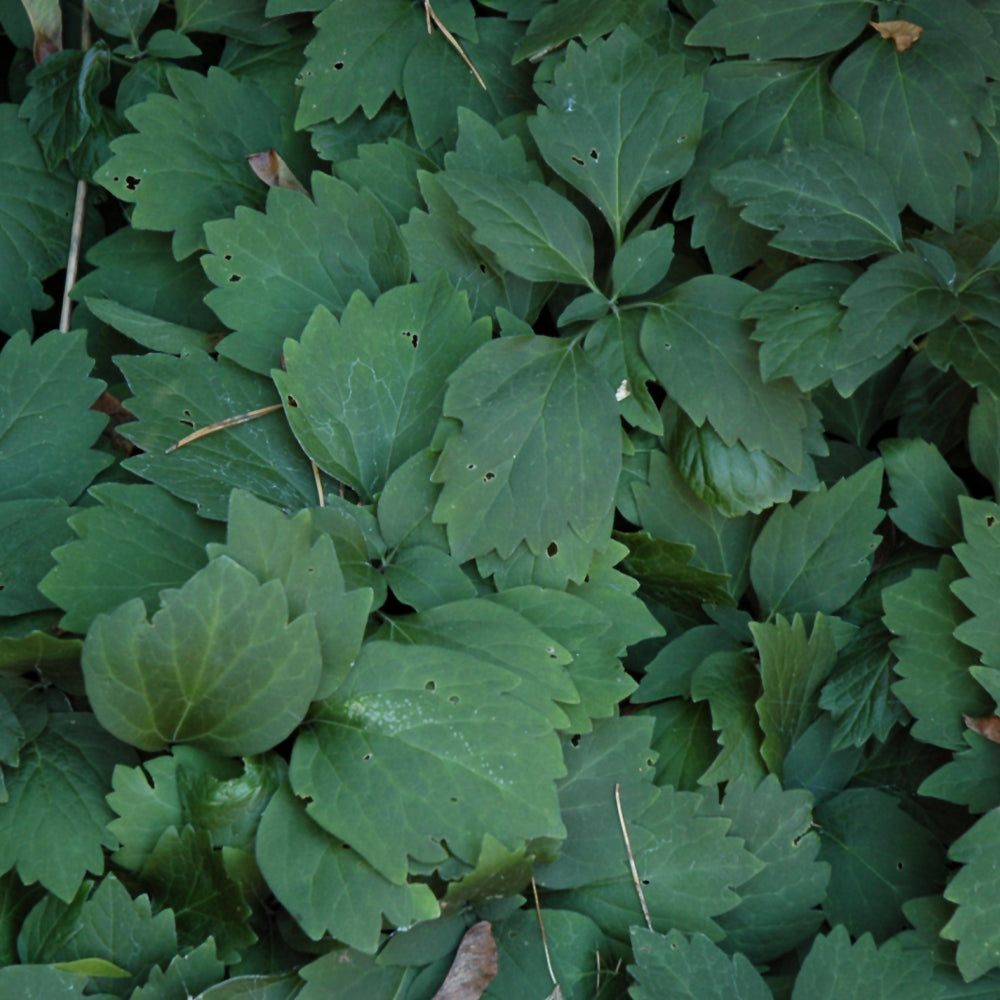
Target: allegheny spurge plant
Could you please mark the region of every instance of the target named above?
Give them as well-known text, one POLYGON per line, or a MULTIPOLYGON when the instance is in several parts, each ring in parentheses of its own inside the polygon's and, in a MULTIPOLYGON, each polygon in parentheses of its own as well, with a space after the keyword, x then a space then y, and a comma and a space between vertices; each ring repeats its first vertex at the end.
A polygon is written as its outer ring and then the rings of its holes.
POLYGON ((991 995, 999 989, 1000 603, 1000 7, 992 0, 606 0, 202 0, 93 0, 85 6, 0 2, 8 76, 0 117, 0 330, 0 992, 5 997, 428 1000, 436 995, 469 928, 496 945, 474 953, 479 984, 465 996, 733 1000, 914 1000, 991 995))

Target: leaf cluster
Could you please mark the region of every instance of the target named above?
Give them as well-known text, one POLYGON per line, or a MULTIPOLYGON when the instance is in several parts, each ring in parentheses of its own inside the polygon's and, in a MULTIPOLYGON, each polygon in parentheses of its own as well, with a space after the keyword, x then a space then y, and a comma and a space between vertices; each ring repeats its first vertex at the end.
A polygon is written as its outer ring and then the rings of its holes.
POLYGON ((469 930, 496 943, 483 997, 883 1000, 993 995, 1000 988, 997 812, 1000 796, 1000 124, 1000 11, 992 0, 482 0, 91 0, 81 9, 30 0, 0 4, 0 47, 11 63, 0 105, 0 542, 0 996, 142 1000, 430 1000, 469 930))

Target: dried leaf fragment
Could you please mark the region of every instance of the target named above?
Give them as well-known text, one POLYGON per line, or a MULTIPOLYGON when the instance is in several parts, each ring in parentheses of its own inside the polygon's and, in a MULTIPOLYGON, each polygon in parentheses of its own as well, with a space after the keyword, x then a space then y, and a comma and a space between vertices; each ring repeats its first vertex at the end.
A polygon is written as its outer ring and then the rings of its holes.
POLYGON ((480 921, 472 926, 464 935, 447 976, 432 1000, 478 1000, 497 974, 497 948, 492 933, 491 924, 487 921, 480 921))
POLYGON ((962 715, 967 727, 991 741, 1000 743, 1000 718, 996 715, 978 718, 962 715))
POLYGON ((279 187, 308 194, 305 188, 299 181, 280 155, 273 149, 268 149, 261 152, 250 154, 246 157, 249 164, 257 177, 267 185, 271 187, 279 187))
POLYGON ((22 0, 22 4, 29 18, 34 36, 34 59, 36 64, 40 64, 46 57, 62 50, 62 18, 59 0, 22 0))
POLYGON ((890 39, 894 42, 897 52, 901 53, 911 48, 920 37, 923 31, 922 27, 911 22, 900 20, 895 20, 881 23, 872 21, 868 23, 886 40, 890 39))

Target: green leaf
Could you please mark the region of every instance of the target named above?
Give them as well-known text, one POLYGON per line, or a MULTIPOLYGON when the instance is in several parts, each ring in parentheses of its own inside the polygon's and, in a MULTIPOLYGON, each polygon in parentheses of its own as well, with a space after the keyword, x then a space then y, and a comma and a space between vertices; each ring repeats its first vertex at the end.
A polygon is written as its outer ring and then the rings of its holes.
POLYGON ((686 44, 724 48, 729 55, 749 55, 753 61, 785 58, 805 58, 844 48, 861 32, 870 14, 870 7, 861 0, 782 0, 776 3, 758 0, 722 0, 694 25, 685 40, 686 44))
POLYGON ((78 997, 84 1000, 84 989, 89 983, 88 977, 57 969, 48 965, 13 965, 0 968, 0 986, 3 990, 6 1000, 35 1000, 42 996, 56 996, 69 998, 78 997))
POLYGON ((839 328, 844 311, 839 299, 858 275, 854 269, 844 265, 827 263, 802 265, 784 274, 769 288, 748 302, 740 317, 756 321, 751 338, 762 344, 759 354, 761 374, 765 381, 788 376, 805 392, 811 391, 830 379, 837 366, 838 347, 841 335, 839 328))
POLYGON ((31 89, 21 105, 20 117, 27 119, 29 129, 41 148, 45 160, 51 172, 63 160, 77 152, 89 139, 92 144, 104 120, 99 96, 109 83, 111 55, 104 40, 99 40, 86 51, 68 50, 54 53, 32 71, 28 79, 31 89))
POLYGON ((594 252, 593 236, 586 218, 571 202, 552 189, 536 181, 524 182, 476 171, 449 169, 437 175, 437 181, 454 201, 461 216, 474 227, 473 237, 492 252, 501 266, 531 281, 559 281, 593 288, 594 252))
POLYGON ((202 991, 220 981, 225 972, 225 967, 216 954, 215 941, 209 937, 203 944, 183 954, 174 955, 164 969, 157 967, 152 969, 146 983, 133 993, 130 1000, 182 1000, 201 995, 202 991))
POLYGON ((903 679, 894 685, 892 690, 915 719, 911 731, 914 738, 949 749, 961 750, 964 746, 962 715, 981 716, 993 711, 993 704, 969 673, 969 667, 978 662, 978 656, 954 635, 954 631, 968 616, 967 609, 949 587, 963 573, 957 561, 947 556, 942 558, 937 570, 917 569, 908 578, 884 589, 882 597, 885 610, 884 623, 898 638, 890 645, 898 660, 894 670, 903 679))
POLYGON ((251 912, 241 888, 227 873, 223 853, 213 850, 207 833, 187 826, 165 831, 139 874, 140 879, 161 904, 170 907, 175 915, 178 937, 182 944, 199 945, 210 935, 215 939, 221 960, 230 965, 239 961, 239 950, 253 943, 257 938, 246 922, 251 912))
POLYGON ((685 480, 681 477, 669 456, 659 451, 653 451, 650 456, 648 483, 635 483, 633 489, 642 526, 653 535, 680 544, 694 544, 693 563, 715 573, 726 574, 730 579, 727 589, 734 598, 740 597, 746 586, 752 538, 755 532, 755 519, 750 517, 728 517, 693 493, 685 480))
POLYGON ((207 221, 231 215, 236 205, 262 206, 266 190, 244 161, 248 154, 271 148, 284 150, 281 111, 262 87, 252 80, 240 80, 213 66, 206 77, 192 71, 173 68, 166 73, 174 96, 153 93, 146 101, 129 109, 126 117, 137 130, 112 142, 113 158, 98 170, 95 179, 121 200, 136 203, 130 220, 136 228, 173 232, 172 252, 179 260, 207 246, 202 225, 207 221), (178 190, 184 190, 184 198, 177 197, 178 190))
POLYGON ((956 300, 950 289, 943 286, 940 276, 925 258, 915 252, 889 256, 877 261, 848 288, 841 298, 841 304, 848 308, 841 322, 835 365, 834 385, 841 394, 850 394, 875 370, 883 366, 913 339, 945 322, 956 309, 956 300), (856 375, 856 366, 870 360, 875 367, 863 366, 856 375))
POLYGON ((482 659, 454 651, 368 641, 343 686, 323 704, 311 727, 300 732, 292 752, 290 777, 295 794, 312 800, 307 813, 329 832, 351 845, 367 862, 397 885, 405 879, 408 860, 438 865, 446 856, 442 842, 459 858, 474 864, 484 833, 490 832, 506 845, 538 837, 561 837, 564 831, 558 815, 553 779, 562 773, 561 753, 543 707, 535 711, 509 693, 518 686, 516 676, 482 659), (523 764, 528 754, 532 767, 523 764))
POLYGON ((474 868, 448 884, 445 897, 441 902, 441 912, 448 921, 447 914, 460 914, 470 903, 484 905, 514 897, 530 883, 535 855, 526 844, 509 851, 488 832, 483 838, 482 847, 474 868))
POLYGON ((742 220, 739 214, 712 185, 716 170, 750 157, 781 153, 788 145, 801 146, 826 140, 857 148, 864 142, 857 113, 832 93, 827 78, 828 60, 759 62, 732 60, 711 65, 705 74, 705 85, 710 99, 706 109, 705 133, 696 153, 695 164, 684 181, 675 212, 677 220, 693 216, 692 241, 694 246, 704 246, 716 273, 731 274, 756 261, 765 250, 767 235, 742 220))
POLYGON ((229 755, 260 753, 285 739, 302 720, 317 689, 321 667, 319 643, 311 617, 302 616, 289 623, 286 597, 276 580, 260 586, 251 573, 226 557, 219 557, 192 577, 181 589, 163 592, 161 608, 148 622, 144 603, 137 598, 94 621, 83 648, 83 667, 89 699, 103 725, 124 740, 146 750, 159 749, 172 742, 186 742, 229 755))
POLYGON ((399 226, 406 222, 412 210, 423 204, 417 174, 421 171, 434 171, 436 165, 423 153, 394 136, 384 141, 364 143, 357 147, 356 158, 337 162, 335 167, 337 175, 358 190, 368 188, 385 207, 399 226))
POLYGON ((283 23, 275 18, 265 18, 265 0, 177 0, 177 30, 184 33, 197 32, 216 32, 257 45, 266 45, 279 43, 287 39, 288 33, 283 23))
POLYGON ((634 1000, 648 1000, 668 996, 676 1000, 773 1000, 772 992, 747 958, 740 954, 729 956, 703 934, 695 934, 688 938, 675 929, 664 935, 637 926, 630 929, 634 963, 628 969, 636 984, 629 989, 634 1000))
POLYGON ((439 916, 438 904, 429 887, 421 884, 394 885, 350 848, 333 837, 307 815, 306 808, 285 785, 275 794, 262 818, 256 841, 256 858, 269 888, 310 938, 318 941, 327 933, 351 947, 373 954, 381 941, 383 913, 393 926, 404 927, 439 916))
POLYGON ((838 750, 851 745, 861 747, 873 736, 884 744, 895 723, 906 723, 908 716, 890 690, 895 659, 888 642, 890 635, 878 622, 870 622, 862 627, 847 644, 838 659, 838 663, 824 687, 819 702, 820 708, 830 712, 837 725, 831 749, 838 750))
POLYGON ((67 170, 48 170, 42 152, 29 132, 27 124, 19 120, 17 105, 0 103, 0 145, 4 150, 5 181, 0 199, 0 255, 5 263, 0 272, 0 330, 12 335, 21 328, 32 329, 32 311, 48 308, 53 300, 42 288, 42 283, 64 265, 75 195, 75 182, 67 170))
POLYGON ((242 206, 232 219, 221 219, 204 228, 211 254, 204 258, 205 273, 217 286, 205 299, 221 320, 235 331, 219 344, 219 353, 262 375, 280 365, 282 344, 287 337, 297 338, 319 304, 338 314, 343 311, 353 293, 360 291, 371 299, 408 279, 409 263, 399 232, 390 214, 370 191, 356 191, 344 182, 317 172, 312 178, 314 201, 301 193, 274 187, 268 193, 266 214, 242 206))
POLYGON ((917 542, 937 548, 948 548, 962 539, 962 522, 959 506, 960 499, 965 493, 964 485, 934 445, 919 439, 897 439, 882 440, 879 447, 884 461, 895 506, 889 512, 890 520, 917 542))
MULTIPOLYGON (((405 967, 376 964, 374 957, 348 949, 334 949, 300 969, 294 980, 295 988, 301 987, 301 992, 283 992, 274 996, 274 1000, 326 1000, 330 997, 353 995, 371 1000, 397 1000, 409 984, 412 976, 411 970, 405 967), (302 987, 302 979, 306 985, 302 987)), ((221 993, 218 997, 206 996, 198 1000, 231 1000, 221 993)), ((258 999, 273 1000, 269 994, 258 999)), ((250 994, 250 1000, 258 1000, 256 994, 250 994)), ((235 995, 242 1000, 242 994, 235 995)))
POLYGON ((1000 399, 989 391, 981 389, 977 395, 977 399, 969 414, 968 435, 968 448, 975 468, 994 485, 994 493, 1000 496, 1000 399))
POLYGON ((761 450, 797 473, 802 467, 801 431, 807 421, 803 397, 789 381, 764 383, 760 377, 756 350, 748 335, 748 325, 739 315, 755 292, 746 284, 714 274, 692 278, 666 295, 647 315, 642 326, 641 345, 644 356, 668 393, 699 427, 707 420, 728 446, 738 441, 751 450, 761 450))
MULTIPOLYGON (((571 678, 568 665, 574 661, 572 654, 543 630, 545 619, 538 628, 527 618, 518 613, 515 599, 501 599, 503 604, 481 599, 466 599, 436 607, 419 614, 399 617, 391 622, 388 632, 395 641, 460 652, 483 659, 507 670, 520 678, 520 683, 511 695, 547 716, 554 728, 565 729, 569 723, 563 711, 552 703, 576 704, 581 699, 571 678)), ((548 592, 538 589, 535 594, 543 601, 548 592)), ((582 603, 571 599, 574 609, 582 603)), ((548 610, 554 618, 554 602, 548 610)))
POLYGON ((528 125, 541 153, 553 170, 593 202, 599 209, 613 232, 616 248, 621 244, 626 224, 647 196, 683 178, 691 164, 700 134, 705 98, 698 75, 686 75, 682 57, 662 56, 624 25, 605 41, 598 40, 585 49, 572 42, 551 83, 540 83, 536 89, 544 102, 528 125))
POLYGON ((597 996, 596 988, 607 974, 604 967, 614 967, 607 940, 594 922, 584 915, 573 911, 543 908, 540 914, 520 909, 494 928, 497 945, 498 973, 483 996, 489 1000, 522 1000, 526 997, 545 997, 553 986, 553 974, 566 1000, 574 1000, 597 996), (544 949, 539 931, 539 920, 544 921, 548 952, 544 949))
POLYGON ((815 618, 808 639, 803 618, 797 613, 791 623, 779 614, 772 623, 751 622, 750 627, 760 658, 762 693, 755 705, 764 737, 760 752, 772 774, 782 775, 784 759, 793 743, 800 737, 819 712, 818 692, 837 660, 833 633, 826 619, 819 613, 815 618))
POLYGON ((617 407, 607 383, 572 343, 539 337, 507 337, 484 344, 451 375, 444 405, 445 416, 462 422, 460 430, 448 437, 432 480, 444 484, 434 512, 434 521, 446 524, 452 554, 460 563, 496 549, 501 558, 508 558, 522 539, 533 554, 540 554, 568 528, 584 541, 591 540, 613 505, 620 462, 620 434, 617 407))
POLYGON ((761 688, 760 674, 744 651, 730 651, 710 654, 700 663, 691 676, 691 697, 695 702, 708 701, 711 710, 713 727, 718 733, 719 751, 712 764, 699 779, 701 783, 716 783, 740 777, 758 781, 767 774, 761 754, 762 736, 755 707, 761 688))
POLYGON ((921 783, 918 790, 920 795, 933 797, 965 806, 973 813, 980 814, 995 808, 1000 802, 1000 745, 972 731, 962 734, 968 748, 954 753, 952 760, 942 766, 921 783))
POLYGON ((1000 511, 994 502, 963 497, 959 499, 965 541, 955 546, 953 550, 969 576, 952 582, 951 590, 972 613, 971 617, 955 628, 955 638, 979 651, 981 662, 988 667, 1000 667, 1000 635, 991 609, 1000 590, 1000 577, 992 561, 1000 543, 997 521, 1000 511))
POLYGON ((821 840, 812 827, 812 799, 807 791, 795 789, 783 790, 776 776, 771 775, 755 787, 746 778, 729 782, 717 812, 714 806, 715 790, 706 790, 711 812, 732 819, 730 835, 744 838, 745 846, 766 866, 739 888, 740 904, 717 920, 726 933, 725 948, 729 953, 739 953, 758 965, 772 961, 813 935, 824 918, 816 907, 824 901, 829 876, 829 866, 817 860, 821 840))
POLYGON ((914 1000, 935 1000, 942 995, 941 985, 933 979, 933 966, 929 952, 904 949, 898 940, 888 941, 879 949, 870 935, 864 935, 852 945, 847 928, 835 927, 828 936, 817 936, 796 977, 792 1000, 890 1000, 905 996, 914 1000))
POLYGON ((610 33, 622 24, 635 23, 657 5, 651 0, 619 0, 611 5, 593 0, 560 0, 556 3, 549 3, 533 16, 521 44, 513 56, 516 61, 543 55, 556 48, 569 39, 579 36, 585 45, 589 45, 602 36, 610 33))
POLYGON ((674 226, 667 224, 627 238, 616 253, 612 265, 612 281, 616 296, 630 296, 642 294, 660 282, 666 275, 674 256, 674 226))
MULTIPOLYGON (((206 278, 198 257, 176 262, 170 250, 170 238, 165 234, 125 227, 101 240, 87 251, 87 260, 95 269, 74 284, 72 298, 78 302, 89 299, 102 305, 89 307, 98 315, 98 309, 111 315, 99 317, 136 340, 135 331, 143 316, 148 326, 159 320, 167 330, 175 327, 188 328, 201 334, 197 342, 190 333, 185 343, 207 349, 208 338, 217 325, 214 315, 202 300, 212 286, 206 278)), ((140 341, 146 345, 162 351, 169 348, 140 341)), ((176 348, 169 353, 180 353, 176 348)))
POLYGON ((878 505, 882 482, 882 462, 874 461, 830 489, 808 495, 795 505, 779 507, 765 525, 753 546, 750 565, 750 577, 759 600, 768 613, 833 613, 852 597, 867 576, 878 541, 874 531, 884 516, 878 505))
POLYGON ((0 614, 11 616, 25 614, 52 606, 38 588, 38 584, 52 565, 52 549, 69 539, 67 518, 71 511, 62 500, 39 500, 0 501, 0 614))
POLYGON ((315 20, 316 34, 306 49, 308 59, 298 79, 303 91, 295 126, 299 130, 331 118, 342 123, 360 106, 368 119, 374 118, 391 94, 403 95, 403 70, 407 57, 426 32, 424 17, 405 0, 390 0, 374 7, 365 0, 343 0, 329 5, 315 20))
POLYGON ((958 906, 955 913, 941 931, 942 938, 958 942, 957 965, 964 979, 972 981, 998 965, 997 906, 996 846, 1000 822, 1000 813, 994 810, 985 814, 963 835, 952 844, 948 855, 951 860, 963 866, 950 882, 944 892, 945 898, 958 906))
POLYGON ((644 667, 644 675, 637 690, 631 699, 634 704, 653 702, 663 698, 673 698, 690 695, 692 676, 699 665, 709 656, 715 653, 741 652, 744 644, 718 625, 696 625, 672 639, 644 667))
POLYGON ((60 904, 58 908, 67 911, 63 919, 43 902, 27 917, 21 939, 35 939, 42 947, 33 947, 24 955, 28 961, 58 963, 59 967, 75 966, 83 973, 83 962, 98 960, 110 966, 106 971, 95 967, 85 973, 104 982, 110 992, 126 995, 145 979, 154 966, 168 963, 178 949, 173 914, 168 910, 153 915, 150 899, 143 894, 133 899, 115 875, 108 875, 78 908, 60 904), (108 984, 107 979, 116 966, 119 970, 115 978, 124 978, 127 982, 108 984), (58 935, 49 934, 57 921, 61 925, 58 935))
POLYGON ((978 320, 966 322, 957 319, 932 331, 926 341, 927 358, 944 372, 951 369, 972 386, 984 387, 994 394, 1000 393, 1000 368, 996 362, 999 345, 997 328, 990 322, 978 320))
POLYGON ((285 341, 285 372, 274 371, 275 382, 286 401, 289 423, 305 451, 321 468, 368 500, 377 496, 396 467, 431 444, 440 415, 448 376, 491 338, 488 320, 472 321, 465 296, 455 291, 441 273, 429 282, 406 285, 385 293, 373 303, 356 291, 339 322, 322 308, 315 313, 303 333, 301 342, 285 341))
POLYGON ((655 783, 659 785, 671 785, 681 790, 692 791, 698 789, 698 779, 711 765, 718 752, 715 734, 712 730, 710 712, 706 704, 696 705, 684 699, 675 698, 645 708, 644 713, 652 716, 655 721, 654 731, 650 746, 657 754, 655 783))
POLYGON ((398 600, 420 612, 476 596, 476 587, 454 558, 440 548, 426 545, 407 546, 394 556, 392 562, 384 565, 383 570, 387 583, 398 600))
POLYGON ((9 339, 0 353, 0 500, 59 497, 71 504, 99 471, 110 463, 110 456, 89 450, 107 419, 89 408, 106 384, 88 376, 93 364, 86 352, 86 334, 81 331, 42 336, 33 343, 24 331, 9 339))
POLYGON ((931 831, 904 812, 899 799, 876 788, 850 788, 828 801, 817 805, 815 811, 821 842, 820 858, 831 865, 831 876, 823 911, 831 925, 843 924, 853 937, 869 932, 882 941, 906 926, 901 905, 909 899, 939 892, 946 875, 944 851, 931 831))
POLYGON ((158 353, 117 359, 134 395, 127 404, 139 423, 130 423, 123 433, 145 452, 125 461, 127 468, 183 499, 197 504, 201 516, 225 520, 232 488, 242 488, 285 508, 298 509, 315 499, 316 485, 306 456, 301 451, 282 415, 272 414, 215 432, 168 455, 165 451, 194 430, 276 404, 276 393, 272 381, 250 373, 223 359, 215 363, 202 353, 175 358, 158 353))
POLYGON ((864 125, 864 143, 867 153, 881 164, 891 181, 897 209, 907 204, 928 220, 949 231, 954 223, 956 189, 972 181, 967 155, 976 155, 980 148, 977 121, 989 126, 995 120, 982 63, 967 50, 976 48, 977 36, 990 36, 989 28, 973 6, 961 0, 942 9, 937 4, 910 1, 905 15, 926 29, 918 44, 900 54, 891 41, 874 36, 845 58, 831 80, 835 92, 858 111, 864 125))
POLYGON ((93 487, 89 494, 100 503, 72 515, 69 523, 77 538, 52 552, 57 564, 42 581, 47 597, 66 612, 59 627, 69 631, 85 632, 96 615, 110 612, 129 599, 141 597, 150 612, 161 589, 179 586, 205 564, 204 546, 222 536, 217 526, 196 516, 192 508, 155 486, 109 483, 93 487))
POLYGON ((765 158, 740 161, 715 173, 712 183, 733 205, 740 207, 742 217, 753 225, 779 231, 769 244, 795 254, 826 260, 847 260, 901 248, 902 235, 890 178, 875 160, 860 151, 838 143, 828 141, 790 147, 765 158))
POLYGON ((91 12, 95 22, 102 31, 137 42, 139 36, 154 14, 158 5, 152 0, 96 0, 91 7, 91 12))
POLYGON ((70 902, 88 872, 99 874, 104 870, 103 848, 114 849, 119 845, 105 825, 113 816, 104 798, 115 764, 134 764, 134 752, 108 735, 90 714, 62 712, 51 716, 43 732, 22 750, 19 767, 6 776, 9 799, 0 806, 0 871, 5 872, 15 867, 20 878, 26 885, 38 881, 59 899, 70 902))

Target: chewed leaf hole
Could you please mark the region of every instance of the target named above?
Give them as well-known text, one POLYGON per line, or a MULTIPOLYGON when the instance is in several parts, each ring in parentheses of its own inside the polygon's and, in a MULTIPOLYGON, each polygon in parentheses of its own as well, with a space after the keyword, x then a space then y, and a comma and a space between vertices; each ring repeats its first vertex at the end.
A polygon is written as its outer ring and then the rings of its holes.
POLYGON ((469 463, 466 467, 468 471, 474 471, 476 467, 475 463, 469 463))
POLYGON ((484 275, 488 273, 487 265, 481 261, 478 266, 480 270, 484 275))
POLYGON ((242 276, 237 274, 230 275, 229 282, 232 283, 237 283, 242 280, 242 276))
POLYGON ((224 260, 229 261, 233 260, 232 259, 232 254, 226 253, 228 254, 224 254, 224 260))
POLYGON ((338 60, 333 64, 333 68, 338 71, 342 70, 345 65, 343 61, 338 60))
POLYGON ((546 652, 549 658, 556 659, 556 649, 552 646, 546 647, 546 652))
POLYGON ((578 156, 572 155, 571 158, 572 162, 579 166, 584 166, 584 160, 578 156))
POLYGON ((599 162, 599 154, 596 149, 592 148, 589 153, 589 158, 595 162, 599 162))
POLYGON ((994 515, 988 514, 985 520, 987 528, 992 528, 996 522, 996 519, 994 515))
POLYGON ((450 704, 455 705, 459 704, 461 700, 458 695, 450 695, 448 700, 450 704))
POLYGON ((546 552, 547 556, 551 558, 556 556, 559 550, 558 545, 554 540, 546 547, 546 552))
POLYGON ((402 336, 410 341, 411 345, 415 350, 418 347, 419 335, 410 331, 404 330, 402 331, 402 336))
POLYGON ((483 479, 483 483, 488 483, 495 479, 495 472, 489 471, 484 474, 483 479))
POLYGON ((125 179, 125 183, 127 191, 135 191, 141 182, 141 179, 128 174, 125 179))
POLYGON ((427 691, 432 692, 436 691, 436 681, 430 680, 425 683, 424 688, 427 691))
POLYGON ((286 402, 289 407, 298 409, 299 405, 296 398, 291 394, 286 394, 286 402))
POLYGON ((365 761, 369 761, 373 758, 371 753, 367 753, 363 756, 362 760, 365 761))

